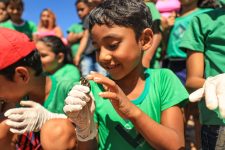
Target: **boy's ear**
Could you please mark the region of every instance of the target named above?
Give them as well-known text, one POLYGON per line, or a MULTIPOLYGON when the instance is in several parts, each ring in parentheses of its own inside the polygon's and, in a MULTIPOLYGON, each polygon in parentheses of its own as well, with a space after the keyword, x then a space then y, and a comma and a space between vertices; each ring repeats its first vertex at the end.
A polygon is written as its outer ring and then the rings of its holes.
POLYGON ((153 37, 153 33, 151 29, 149 28, 145 28, 147 29, 144 29, 141 35, 140 42, 141 42, 142 50, 148 50, 152 45, 153 37))
POLYGON ((64 59, 65 59, 65 55, 61 52, 57 54, 57 58, 58 62, 57 60, 58 63, 63 63, 64 59))
POLYGON ((21 67, 16 67, 14 77, 14 81, 17 82, 22 82, 27 83, 30 79, 30 74, 29 70, 25 67, 19 66, 21 67))

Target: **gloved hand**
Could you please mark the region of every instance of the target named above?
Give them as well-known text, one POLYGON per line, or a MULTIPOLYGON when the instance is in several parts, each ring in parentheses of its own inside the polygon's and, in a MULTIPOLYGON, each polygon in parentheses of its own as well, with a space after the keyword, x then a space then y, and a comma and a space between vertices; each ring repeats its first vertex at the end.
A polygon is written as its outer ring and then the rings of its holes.
POLYGON ((6 120, 6 124, 10 126, 10 131, 14 133, 22 134, 26 132, 34 131, 36 132, 40 130, 42 126, 47 120, 55 118, 67 118, 67 116, 63 114, 59 114, 53 113, 49 111, 42 106, 40 104, 33 101, 21 101, 20 104, 21 106, 25 106, 26 107, 14 108, 10 109, 7 111, 6 111, 4 115, 9 119, 6 120))
POLYGON ((214 77, 210 77, 206 79, 206 80, 203 87, 190 94, 189 99, 192 102, 196 102, 201 100, 203 96, 204 98, 205 96, 206 105, 208 109, 213 110, 219 107, 219 111, 221 116, 224 118, 225 118, 225 73, 221 74, 220 74, 214 77))
POLYGON ((93 96, 90 94, 88 94, 90 90, 89 87, 81 85, 75 85, 69 93, 65 101, 64 111, 71 120, 75 123, 76 127, 76 131, 77 137, 79 141, 87 141, 96 137, 97 133, 97 129, 93 119, 93 115, 95 108, 93 96))

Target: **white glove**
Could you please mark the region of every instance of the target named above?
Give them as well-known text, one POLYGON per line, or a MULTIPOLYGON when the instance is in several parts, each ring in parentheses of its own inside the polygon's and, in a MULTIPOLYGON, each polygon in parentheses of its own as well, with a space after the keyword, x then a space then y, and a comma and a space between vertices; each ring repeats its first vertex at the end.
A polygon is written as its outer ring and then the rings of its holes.
POLYGON ((26 107, 14 108, 10 109, 7 111, 6 111, 4 115, 8 118, 6 122, 7 125, 10 126, 10 131, 14 133, 22 134, 26 132, 35 131, 35 132, 40 131, 40 130, 42 126, 47 120, 55 118, 67 118, 67 116, 63 114, 59 114, 53 113, 49 111, 42 106, 40 104, 33 101, 21 101, 20 104, 21 106, 25 106, 26 107))
POLYGON ((191 102, 195 102, 199 101, 204 97, 205 97, 206 105, 207 108, 211 110, 213 110, 219 107, 219 111, 221 116, 224 118, 225 118, 225 73, 221 74, 220 74, 214 77, 211 77, 207 78, 205 82, 203 87, 190 94, 189 99, 191 102))
POLYGON ((88 94, 90 90, 89 87, 81 85, 75 85, 69 93, 65 101, 64 111, 71 120, 75 123, 76 127, 76 131, 77 137, 79 141, 87 141, 96 137, 97 133, 97 129, 93 119, 93 115, 95 108, 93 96, 92 96, 88 94))

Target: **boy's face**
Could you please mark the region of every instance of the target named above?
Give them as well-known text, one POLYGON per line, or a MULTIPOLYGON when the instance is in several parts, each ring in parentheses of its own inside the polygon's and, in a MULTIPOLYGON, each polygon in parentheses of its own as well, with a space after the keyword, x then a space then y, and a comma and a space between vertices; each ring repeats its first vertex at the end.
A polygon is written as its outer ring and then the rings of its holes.
POLYGON ((135 70, 136 70, 137 66, 140 66, 142 55, 142 48, 141 44, 139 40, 137 41, 135 37, 135 32, 130 28, 115 25, 111 27, 109 27, 105 25, 96 25, 98 24, 94 25, 91 31, 92 36, 93 40, 93 45, 96 47, 97 51, 96 50, 97 59, 100 64, 111 76, 114 80, 119 80, 123 78, 128 75, 135 70))
POLYGON ((37 48, 39 53, 40 53, 42 65, 44 71, 50 73, 54 73, 57 69, 59 65, 57 57, 57 55, 53 52, 51 47, 47 46, 44 42, 40 41, 39 40, 36 44, 36 48, 37 48))
POLYGON ((0 2, 0 22, 1 22, 5 21, 8 17, 8 15, 6 9, 6 5, 2 2, 0 2))
POLYGON ((80 19, 82 19, 82 21, 87 14, 88 16, 89 11, 90 11, 89 7, 83 2, 79 2, 76 7, 78 15, 79 15, 80 19))
POLYGON ((1 82, 0 91, 0 100, 3 100, 7 102, 18 102, 26 95, 24 89, 24 87, 23 87, 17 82, 9 80, 2 75, 0 75, 0 84, 1 82))
POLYGON ((8 14, 13 22, 15 20, 20 20, 22 16, 23 11, 23 7, 21 5, 17 5, 17 4, 12 3, 8 5, 7 10, 8 14))

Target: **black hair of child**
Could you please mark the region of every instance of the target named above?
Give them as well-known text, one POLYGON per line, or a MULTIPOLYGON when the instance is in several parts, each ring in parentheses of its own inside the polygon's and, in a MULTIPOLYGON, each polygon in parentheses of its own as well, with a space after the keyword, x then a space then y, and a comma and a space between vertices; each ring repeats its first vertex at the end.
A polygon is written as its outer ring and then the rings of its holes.
POLYGON ((45 36, 37 41, 40 41, 44 43, 49 47, 52 49, 55 54, 63 53, 64 55, 64 59, 63 64, 73 64, 72 57, 71 49, 62 42, 62 41, 59 37, 50 35, 51 36, 45 36))
POLYGON ((197 6, 200 8, 215 8, 213 9, 218 8, 220 7, 220 6, 218 2, 218 0, 198 0, 197 6))
POLYGON ((95 24, 102 25, 112 26, 115 25, 127 27, 132 28, 134 31, 136 36, 136 40, 138 40, 141 35, 142 31, 147 28, 151 28, 152 22, 152 17, 150 12, 143 0, 105 0, 103 2, 90 12, 89 21, 89 22, 90 31, 95 24))
POLYGON ((90 0, 78 0, 75 2, 75 6, 79 5, 77 4, 81 2, 82 2, 88 6, 91 7, 94 5, 88 1, 90 0))
POLYGON ((0 69, 0 74, 4 76, 8 79, 12 81, 13 81, 13 77, 15 73, 15 69, 20 66, 27 67, 28 67, 36 71, 35 75, 38 76, 42 73, 43 69, 42 71, 42 65, 41 61, 40 56, 37 50, 35 50, 29 54, 25 57, 19 60, 13 64, 1 70, 0 69))
POLYGON ((2 2, 7 6, 9 2, 9 0, 0 0, 0 2, 2 2))
POLYGON ((8 0, 8 3, 9 5, 12 4, 12 3, 22 7, 23 8, 24 8, 24 4, 23 0, 8 0))

